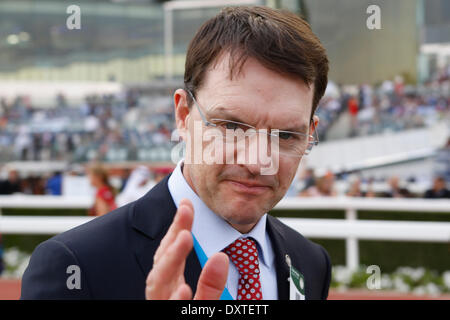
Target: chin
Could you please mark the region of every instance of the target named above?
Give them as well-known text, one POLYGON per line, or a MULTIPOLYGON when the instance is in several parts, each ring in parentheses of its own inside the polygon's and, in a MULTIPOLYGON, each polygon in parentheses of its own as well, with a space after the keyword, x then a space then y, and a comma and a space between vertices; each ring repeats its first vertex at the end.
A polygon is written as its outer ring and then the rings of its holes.
POLYGON ((210 195, 210 208, 217 214, 229 223, 233 225, 249 225, 256 224, 263 215, 272 209, 273 205, 277 202, 273 199, 273 195, 264 194, 257 196, 237 192, 228 188, 224 189, 220 188, 215 193, 210 195))
POLYGON ((260 206, 260 202, 255 203, 247 201, 237 200, 232 200, 226 205, 222 205, 219 210, 219 214, 227 221, 232 224, 246 225, 253 224, 257 223, 261 216, 268 212, 260 206))

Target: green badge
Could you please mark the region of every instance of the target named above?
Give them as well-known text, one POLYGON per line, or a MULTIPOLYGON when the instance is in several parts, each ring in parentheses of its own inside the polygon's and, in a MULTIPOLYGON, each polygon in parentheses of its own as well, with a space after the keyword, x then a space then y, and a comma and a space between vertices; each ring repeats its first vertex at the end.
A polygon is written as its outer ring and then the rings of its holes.
POLYGON ((290 285, 290 300, 305 300, 305 285, 304 276, 294 267, 292 265, 289 255, 286 255, 286 262, 288 265, 290 269, 290 275, 289 279, 290 285))

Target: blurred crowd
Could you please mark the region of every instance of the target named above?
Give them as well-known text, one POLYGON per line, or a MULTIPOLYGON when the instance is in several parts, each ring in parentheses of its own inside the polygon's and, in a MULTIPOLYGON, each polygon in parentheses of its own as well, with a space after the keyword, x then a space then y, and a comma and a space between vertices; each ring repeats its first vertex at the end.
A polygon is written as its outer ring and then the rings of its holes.
MULTIPOLYGON (((450 198, 450 192, 444 175, 436 175, 429 184, 429 188, 419 191, 413 187, 416 183, 415 177, 403 178, 394 175, 383 178, 365 178, 357 172, 351 173, 334 174, 330 171, 323 173, 316 173, 314 169, 306 169, 295 178, 286 196, 291 197, 332 197, 336 196, 363 197, 408 198, 450 198)), ((96 191, 96 197, 100 197, 109 202, 107 210, 96 210, 105 213, 117 206, 121 206, 137 199, 142 196, 163 178, 172 171, 172 167, 162 167, 151 169, 142 165, 132 169, 125 169, 113 177, 104 166, 99 164, 89 167, 77 174, 88 178, 91 185, 96 191)), ((22 194, 35 195, 62 195, 62 181, 65 176, 73 173, 54 172, 50 174, 41 176, 35 175, 21 178, 16 170, 10 170, 5 178, 0 179, 0 195, 22 194)), ((98 215, 94 209, 89 214, 98 215)))
MULTIPOLYGON (((0 97, 0 161, 27 160, 107 161, 111 162, 131 160, 146 161, 170 161, 171 136, 174 126, 173 106, 171 96, 166 92, 151 95, 138 89, 129 89, 117 94, 97 95, 87 96, 82 103, 69 103, 62 92, 57 95, 52 105, 45 107, 36 107, 28 96, 19 96, 11 100, 0 97)), ((405 84, 401 77, 375 85, 343 86, 330 82, 324 97, 320 102, 317 111, 320 121, 318 129, 320 140, 326 140, 332 126, 343 115, 350 117, 350 129, 347 136, 358 136, 378 133, 388 130, 403 130, 431 125, 440 119, 450 119, 450 76, 444 72, 438 77, 422 85, 413 86, 405 84)))
POLYGON ((44 195, 46 194, 61 195, 61 184, 62 176, 60 172, 55 172, 51 177, 36 175, 32 175, 24 177, 20 177, 18 171, 14 170, 10 170, 7 174, 7 178, 0 179, 0 195, 9 195, 18 193, 22 194, 33 195, 44 195))
POLYGON ((422 85, 414 86, 405 84, 402 77, 398 76, 392 81, 387 80, 375 86, 365 84, 357 87, 353 86, 342 86, 331 83, 329 90, 319 104, 318 113, 320 120, 319 133, 322 139, 326 139, 330 128, 340 115, 345 114, 350 117, 350 129, 347 135, 349 137, 375 134, 387 131, 397 131, 428 126, 442 119, 450 120, 450 65, 446 72, 439 77, 422 85))
POLYGON ((80 166, 64 172, 58 171, 41 175, 36 174, 21 176, 17 170, 0 170, 0 195, 12 195, 16 194, 33 195, 63 195, 63 178, 71 176, 85 177, 95 192, 94 206, 89 211, 89 215, 101 215, 137 199, 142 196, 154 186, 158 182, 172 171, 171 167, 163 167, 150 168, 141 164, 135 168, 126 168, 119 170, 114 174, 101 163, 94 163, 85 167, 80 166), (105 201, 106 205, 102 202, 105 201))
POLYGON ((25 160, 44 161, 42 160, 91 161, 152 160, 145 158, 146 153, 139 154, 140 149, 146 150, 160 146, 168 148, 170 144, 170 138, 173 127, 173 118, 171 100, 169 96, 152 96, 150 102, 150 97, 143 97, 138 90, 129 90, 120 94, 96 95, 87 96, 84 102, 78 105, 70 105, 62 93, 57 96, 53 106, 36 108, 27 96, 19 96, 10 101, 0 97, 0 161, 25 160))
POLYGON ((414 178, 404 179, 394 175, 386 179, 364 178, 355 173, 351 175, 336 175, 331 172, 319 175, 315 174, 313 169, 308 169, 293 183, 288 194, 289 196, 312 197, 334 197, 339 196, 377 198, 415 198, 438 199, 450 199, 450 192, 447 186, 446 179, 442 176, 435 176, 429 188, 422 192, 418 192, 413 188, 409 188, 415 184, 414 178))

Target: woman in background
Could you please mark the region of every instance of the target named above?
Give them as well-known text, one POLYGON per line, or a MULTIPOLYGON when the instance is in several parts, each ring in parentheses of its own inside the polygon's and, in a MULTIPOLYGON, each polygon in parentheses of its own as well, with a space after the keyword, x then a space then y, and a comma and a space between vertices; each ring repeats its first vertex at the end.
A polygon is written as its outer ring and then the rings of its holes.
POLYGON ((89 168, 89 177, 91 185, 97 189, 96 193, 95 198, 94 206, 89 210, 89 215, 96 216, 100 216, 105 214, 117 208, 116 204, 115 199, 116 192, 109 182, 109 178, 106 169, 99 165, 89 168))

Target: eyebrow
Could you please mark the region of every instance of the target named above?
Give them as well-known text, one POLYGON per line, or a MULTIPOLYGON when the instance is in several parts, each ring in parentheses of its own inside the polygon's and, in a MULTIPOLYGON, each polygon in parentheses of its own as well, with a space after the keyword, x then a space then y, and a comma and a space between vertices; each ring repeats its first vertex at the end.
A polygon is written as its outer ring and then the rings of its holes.
POLYGON ((211 111, 209 110, 205 110, 205 113, 211 118, 222 118, 225 120, 237 121, 238 122, 246 123, 248 122, 244 121, 237 116, 236 116, 228 111, 228 109, 222 106, 218 106, 218 107, 211 111))
MULTIPOLYGON (((222 106, 218 106, 218 107, 214 109, 214 111, 205 110, 205 111, 210 118, 221 118, 225 120, 227 120, 239 122, 246 124, 251 125, 250 123, 241 119, 237 116, 229 112, 226 108, 222 106), (214 113, 215 115, 217 111, 218 116, 213 115, 214 113)), ((309 131, 309 125, 305 124, 300 124, 302 125, 280 129, 282 128, 275 128, 281 131, 288 131, 293 132, 308 133, 309 131)))

